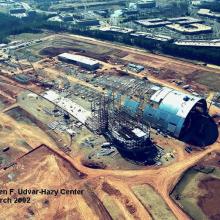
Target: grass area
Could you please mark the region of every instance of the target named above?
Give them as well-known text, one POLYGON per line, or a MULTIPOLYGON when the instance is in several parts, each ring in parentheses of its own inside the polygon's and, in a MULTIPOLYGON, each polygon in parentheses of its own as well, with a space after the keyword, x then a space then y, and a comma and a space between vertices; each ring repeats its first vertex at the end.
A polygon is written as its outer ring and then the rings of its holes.
POLYGON ((167 205, 161 197, 155 192, 153 188, 147 185, 138 185, 140 186, 136 186, 132 187, 132 189, 135 194, 140 201, 144 206, 150 213, 155 220, 173 220, 177 219, 175 217, 167 205))
POLYGON ((21 41, 19 40, 26 41, 35 40, 49 36, 51 34, 48 32, 43 32, 41 33, 24 33, 16 35, 12 35, 8 37, 10 38, 7 38, 12 41, 21 41))
POLYGON ((0 13, 8 13, 9 9, 5 7, 0 7, 0 13))
POLYGON ((207 218, 203 212, 197 204, 198 198, 201 195, 203 195, 203 193, 198 187, 199 182, 200 182, 203 177, 207 177, 208 175, 201 172, 199 172, 193 169, 190 169, 190 170, 186 172, 184 176, 181 180, 177 185, 171 195, 174 200, 178 194, 179 200, 175 200, 183 209, 186 213, 190 215, 193 219, 198 220, 203 219, 207 219, 207 218))
POLYGON ((0 111, 4 109, 5 108, 5 104, 0 100, 0 111))
POLYGON ((203 85, 207 85, 205 86, 211 87, 212 90, 219 91, 220 79, 220 74, 203 73, 199 73, 199 74, 195 76, 194 80, 198 83, 202 84, 203 85))
POLYGON ((220 179, 220 169, 218 168, 216 168, 212 174, 213 177, 220 179))
POLYGON ((113 220, 126 220, 120 209, 120 208, 114 201, 110 196, 106 195, 103 200, 103 203, 106 209, 107 209, 113 220))
MULTIPOLYGON (((52 115, 46 114, 43 108, 47 108, 48 109, 53 110, 55 105, 54 104, 39 96, 36 98, 28 97, 29 91, 25 91, 19 95, 17 101, 20 106, 27 112, 33 116, 33 119, 34 123, 38 124, 39 127, 44 130, 45 129, 46 129, 45 132, 50 132, 47 134, 55 133, 51 131, 50 130, 47 126, 50 122, 56 121, 62 118, 62 116, 61 116, 54 118, 52 115), (29 103, 28 105, 26 104, 29 103)), ((69 137, 67 133, 63 133, 58 131, 55 132, 57 138, 59 137, 63 139, 64 143, 69 143, 69 137)))
POLYGON ((25 110, 33 115, 33 116, 46 124, 55 120, 49 115, 44 113, 43 109, 44 107, 50 109, 54 109, 54 104, 51 103, 45 99, 44 99, 40 97, 35 98, 29 97, 27 95, 31 93, 29 91, 25 91, 18 96, 18 100, 17 101, 20 106, 25 110), (29 103, 29 105, 26 104, 29 103))
POLYGON ((23 122, 23 124, 32 125, 32 126, 35 125, 29 118, 25 116, 24 111, 23 113, 22 109, 18 108, 16 108, 9 110, 7 113, 8 115, 16 120, 16 122, 18 122, 22 124, 23 122))

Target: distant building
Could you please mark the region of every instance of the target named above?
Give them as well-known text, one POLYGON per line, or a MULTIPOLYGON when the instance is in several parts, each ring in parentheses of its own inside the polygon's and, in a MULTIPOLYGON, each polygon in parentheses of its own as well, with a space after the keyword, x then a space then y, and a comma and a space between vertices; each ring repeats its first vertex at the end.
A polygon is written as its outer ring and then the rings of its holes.
POLYGON ((161 27, 169 24, 172 24, 172 22, 167 20, 168 19, 155 18, 153 19, 147 19, 139 20, 135 21, 136 23, 146 27, 149 28, 161 27))
POLYGON ((198 23, 202 23, 204 22, 200 19, 195 18, 191 17, 178 17, 174 18, 163 18, 145 19, 134 21, 137 23, 148 28, 162 27, 163 26, 171 24, 175 24, 184 25, 198 23))
POLYGON ((98 30, 105 32, 113 33, 122 34, 129 34, 134 32, 134 30, 129 28, 114 26, 108 26, 106 27, 102 27, 98 30))
POLYGON ((175 44, 181 46, 186 46, 201 47, 213 47, 220 48, 220 39, 214 39, 212 40, 181 40, 175 41, 174 45, 175 44))
POLYGON ((26 12, 27 11, 23 8, 15 8, 10 10, 10 14, 21 14, 26 12))
POLYGON ((138 15, 139 11, 134 9, 127 9, 124 11, 124 15, 128 16, 137 15, 138 15))
POLYGON ((73 21, 73 15, 71 14, 66 14, 68 13, 60 15, 60 18, 65 22, 69 21, 73 21))
POLYGON ((197 14, 201 16, 210 17, 211 18, 220 19, 220 13, 218 12, 214 12, 208 9, 200 9, 197 14))
POLYGON ((137 3, 137 8, 140 9, 152 8, 156 7, 156 1, 154 0, 144 0, 137 3))
POLYGON ((62 61, 74 64, 82 67, 89 70, 95 70, 99 68, 100 66, 100 65, 99 61, 91 58, 79 55, 71 54, 67 53, 63 53, 63 54, 58 55, 58 59, 62 61))
POLYGON ((91 112, 88 111, 71 100, 67 98, 62 97, 61 95, 56 92, 52 90, 48 90, 50 91, 45 92, 44 97, 45 98, 51 102, 52 102, 64 110, 69 114, 76 118, 80 122, 84 124, 85 124, 86 120, 90 117, 91 117, 91 112))
POLYGON ((184 25, 197 23, 201 23, 205 22, 203 20, 191 17, 178 17, 174 18, 168 18, 168 20, 174 23, 181 24, 179 25, 184 25))
POLYGON ((184 34, 197 34, 208 33, 212 32, 212 27, 202 24, 197 23, 186 25, 188 26, 179 24, 175 23, 177 24, 166 25, 166 27, 170 29, 178 32, 184 34))
POLYGON ((96 10, 93 12, 103 17, 108 17, 109 13, 107 9, 102 9, 104 10, 96 10))
POLYGON ((94 19, 88 19, 84 20, 77 20, 76 23, 77 24, 81 26, 96 26, 100 24, 99 21, 100 20, 94 19))
POLYGON ((63 20, 59 17, 61 16, 56 16, 49 18, 48 21, 57 22, 63 22, 63 20))
POLYGON ((137 32, 130 34, 132 37, 143 38, 150 40, 158 41, 163 42, 169 42, 173 41, 173 38, 169 36, 163 35, 157 35, 145 32, 137 32))

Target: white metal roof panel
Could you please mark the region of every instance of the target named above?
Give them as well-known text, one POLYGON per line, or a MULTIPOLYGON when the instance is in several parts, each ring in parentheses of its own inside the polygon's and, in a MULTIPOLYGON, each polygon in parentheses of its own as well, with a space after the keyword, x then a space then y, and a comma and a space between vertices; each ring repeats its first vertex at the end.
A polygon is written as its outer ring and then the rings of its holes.
POLYGON ((80 55, 73 54, 67 53, 63 53, 59 55, 58 56, 58 57, 68 59, 76 62, 83 63, 89 65, 94 65, 99 64, 99 61, 91 58, 80 55))
POLYGON ((132 131, 136 136, 140 138, 146 136, 146 133, 139 129, 140 128, 136 128, 132 130, 132 131))
POLYGON ((153 95, 152 94, 151 101, 158 102, 156 103, 160 102, 161 99, 165 99, 164 98, 168 93, 172 91, 172 89, 164 87, 165 88, 163 88, 159 90, 155 93, 153 95))

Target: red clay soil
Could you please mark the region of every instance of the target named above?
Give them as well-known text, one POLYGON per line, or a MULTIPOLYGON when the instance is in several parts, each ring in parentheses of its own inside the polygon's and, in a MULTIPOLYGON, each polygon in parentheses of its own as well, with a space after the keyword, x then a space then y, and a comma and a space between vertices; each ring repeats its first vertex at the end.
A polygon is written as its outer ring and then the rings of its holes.
POLYGON ((200 189, 207 191, 206 192, 206 194, 198 198, 198 204, 208 218, 208 219, 215 220, 219 220, 220 218, 220 203, 219 205, 220 199, 220 180, 215 178, 210 177, 201 181, 199 184, 200 189))

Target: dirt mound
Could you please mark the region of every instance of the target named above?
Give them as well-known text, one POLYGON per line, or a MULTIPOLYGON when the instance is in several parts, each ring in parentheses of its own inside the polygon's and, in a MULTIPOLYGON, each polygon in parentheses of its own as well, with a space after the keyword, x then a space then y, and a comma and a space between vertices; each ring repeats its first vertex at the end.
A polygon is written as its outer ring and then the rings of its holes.
POLYGON ((58 55, 62 53, 70 52, 71 51, 80 52, 81 50, 74 49, 74 50, 70 47, 61 48, 59 47, 49 47, 42 49, 39 53, 40 55, 53 57, 58 55))
MULTIPOLYGON (((121 202, 131 215, 138 217, 136 215, 137 209, 135 205, 126 195, 122 194, 119 190, 115 188, 107 182, 104 182, 102 185, 102 190, 108 194, 108 195, 112 196, 116 196, 121 202)), ((137 217, 136 219, 138 219, 137 217)))
POLYGON ((105 181, 102 185, 102 190, 108 194, 110 195, 121 196, 121 192, 113 187, 109 184, 106 182, 105 181))
POLYGON ((126 203, 126 207, 130 214, 132 214, 136 213, 137 209, 134 205, 135 204, 131 204, 130 201, 127 200, 126 203))
POLYGON ((105 169, 107 166, 102 162, 93 161, 89 160, 83 160, 82 163, 84 166, 95 169, 105 169))

